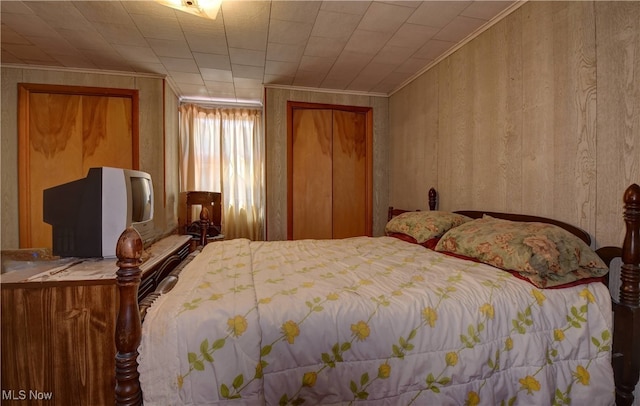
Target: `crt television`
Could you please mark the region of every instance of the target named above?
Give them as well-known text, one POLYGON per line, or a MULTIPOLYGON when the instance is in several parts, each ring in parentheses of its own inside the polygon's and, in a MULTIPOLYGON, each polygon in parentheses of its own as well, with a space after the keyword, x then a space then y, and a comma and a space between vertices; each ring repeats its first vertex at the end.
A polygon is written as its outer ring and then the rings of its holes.
POLYGON ((141 236, 145 246, 153 240, 155 234, 153 220, 154 197, 152 180, 150 174, 140 171, 108 167, 90 168, 86 177, 44 190, 43 195, 43 220, 52 226, 52 254, 64 257, 115 257, 115 251, 118 238, 125 229, 130 226, 134 227, 141 236))

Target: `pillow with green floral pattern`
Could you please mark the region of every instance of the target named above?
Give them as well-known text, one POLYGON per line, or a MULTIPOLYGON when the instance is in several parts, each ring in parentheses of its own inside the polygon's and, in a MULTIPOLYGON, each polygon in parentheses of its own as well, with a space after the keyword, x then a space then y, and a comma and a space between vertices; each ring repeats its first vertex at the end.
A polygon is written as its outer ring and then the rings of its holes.
POLYGON ((471 220, 469 217, 459 214, 442 211, 414 211, 403 213, 391 219, 387 224, 385 228, 386 235, 399 234, 406 235, 414 239, 417 243, 421 244, 430 239, 439 237, 452 228, 471 220))
POLYGON ((540 288, 553 287, 573 283, 581 279, 600 277, 606 274, 609 269, 600 258, 584 241, 567 231, 552 224, 533 222, 519 222, 493 218, 486 215, 482 218, 473 220, 450 230, 442 236, 435 248, 436 251, 448 252, 467 257, 505 270, 514 271, 540 288))

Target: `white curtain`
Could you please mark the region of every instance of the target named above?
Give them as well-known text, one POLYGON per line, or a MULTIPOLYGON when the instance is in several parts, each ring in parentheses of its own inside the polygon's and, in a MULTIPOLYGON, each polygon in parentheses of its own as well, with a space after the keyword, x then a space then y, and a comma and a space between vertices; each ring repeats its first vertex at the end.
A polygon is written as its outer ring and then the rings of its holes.
POLYGON ((227 239, 244 237, 253 240, 264 240, 264 174, 262 114, 261 109, 237 108, 211 108, 190 104, 182 104, 180 108, 180 191, 209 191, 222 193, 222 232, 227 239))

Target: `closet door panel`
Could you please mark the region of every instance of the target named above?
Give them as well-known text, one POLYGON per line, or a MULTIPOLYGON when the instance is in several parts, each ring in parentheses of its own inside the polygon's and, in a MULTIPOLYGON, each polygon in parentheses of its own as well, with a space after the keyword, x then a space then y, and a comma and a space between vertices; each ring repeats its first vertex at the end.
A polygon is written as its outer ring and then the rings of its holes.
POLYGON ((366 120, 365 113, 334 110, 333 119, 333 238, 343 238, 366 235, 366 120))
POLYGON ((295 109, 293 113, 292 172, 292 213, 293 239, 328 239, 332 238, 332 224, 330 220, 332 216, 332 114, 331 110, 301 109, 295 109))
POLYGON ((82 154, 83 148, 82 121, 82 96, 55 94, 33 93, 30 95, 29 136, 28 153, 30 157, 29 164, 29 170, 31 178, 28 184, 29 202, 22 208, 27 210, 30 221, 30 227, 29 232, 31 236, 30 247, 51 247, 51 226, 43 222, 43 190, 53 186, 75 180, 86 175, 83 168, 82 154))
POLYGON ((106 166, 133 169, 132 103, 131 98, 113 97, 83 96, 83 126, 82 130, 83 138, 83 177, 87 173, 89 168, 93 167, 106 166))

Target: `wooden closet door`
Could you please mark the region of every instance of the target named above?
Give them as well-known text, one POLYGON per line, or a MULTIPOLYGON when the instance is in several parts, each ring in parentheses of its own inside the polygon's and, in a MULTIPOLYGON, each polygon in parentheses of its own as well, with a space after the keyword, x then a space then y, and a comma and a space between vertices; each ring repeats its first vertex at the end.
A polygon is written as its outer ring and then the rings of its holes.
POLYGON ((287 238, 292 239, 325 239, 372 235, 372 109, 367 107, 343 106, 294 102, 288 102, 288 223, 287 238))
POLYGON ((292 200, 291 204, 292 238, 297 239, 311 238, 316 239, 332 239, 332 203, 333 199, 332 182, 332 111, 321 109, 294 109, 292 119, 291 174, 291 186, 292 200))
POLYGON ((85 177, 90 167, 107 166, 137 169, 138 161, 138 125, 137 90, 92 88, 50 85, 21 84, 19 90, 19 155, 20 248, 52 247, 52 227, 43 221, 43 190, 58 185, 85 177))
POLYGON ((366 153, 367 149, 366 136, 366 114, 358 112, 334 110, 333 115, 333 220, 333 238, 345 238, 349 237, 367 235, 366 218, 367 213, 366 206, 366 189, 367 185, 366 172, 366 153))

